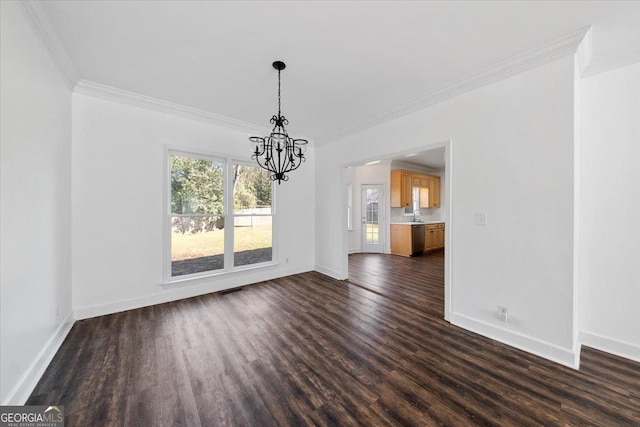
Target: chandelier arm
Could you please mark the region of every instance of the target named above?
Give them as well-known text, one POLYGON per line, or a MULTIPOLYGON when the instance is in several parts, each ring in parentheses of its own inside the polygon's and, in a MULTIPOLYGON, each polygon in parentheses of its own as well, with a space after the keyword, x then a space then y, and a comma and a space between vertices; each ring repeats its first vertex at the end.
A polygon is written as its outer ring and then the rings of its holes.
POLYGON ((262 144, 263 146, 262 150, 260 151, 257 150, 257 146, 256 149, 256 151, 254 151, 253 150, 251 158, 256 159, 261 156, 265 154, 266 149, 264 145, 265 144, 262 144))
POLYGON ((296 153, 296 149, 293 138, 289 138, 288 144, 287 147, 287 154, 288 164, 292 166, 288 166, 288 171, 296 170, 299 166, 299 161, 296 166, 295 158, 300 158, 296 153))
POLYGON ((299 157, 300 162, 299 160, 297 164, 289 170, 289 172, 293 171, 299 168, 304 161, 305 163, 306 159, 303 157, 299 157))
POLYGON ((285 163, 283 167, 283 172, 287 173, 292 171, 298 168, 300 164, 296 164, 291 158, 290 155, 286 155, 285 163))
POLYGON ((268 171, 271 172, 271 170, 264 165, 258 160, 260 159, 255 159, 258 166, 263 169, 268 171))
MULTIPOLYGON (((284 160, 282 166, 282 172, 285 173, 290 172, 292 169, 291 163, 289 155, 285 151, 284 160)), ((288 150, 289 149, 285 150, 288 151, 288 150)))

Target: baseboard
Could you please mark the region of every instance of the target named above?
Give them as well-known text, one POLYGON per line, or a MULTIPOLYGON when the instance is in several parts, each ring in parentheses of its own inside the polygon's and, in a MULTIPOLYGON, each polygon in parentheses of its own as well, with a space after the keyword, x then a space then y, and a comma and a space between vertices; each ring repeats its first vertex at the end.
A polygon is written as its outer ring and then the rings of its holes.
POLYGON ((481 335, 498 341, 508 345, 533 354, 574 369, 578 369, 579 363, 578 354, 571 349, 563 347, 510 330, 479 320, 452 311, 450 315, 450 322, 455 325, 481 335))
POLYGON ((166 286, 158 286, 159 291, 145 296, 115 301, 104 304, 88 305, 74 308, 74 318, 78 320, 96 317, 139 308, 170 302, 206 294, 244 286, 278 278, 315 270, 311 265, 302 267, 282 268, 268 272, 264 270, 251 270, 241 276, 215 277, 205 277, 191 281, 179 282, 166 286))
POLYGON ((351 248, 348 250, 348 254, 358 253, 362 252, 360 248, 351 248))
POLYGON ((43 347, 21 378, 1 404, 4 405, 24 405, 47 368, 71 329, 74 323, 72 316, 70 314, 65 321, 61 323, 50 338, 43 347))
POLYGON ((640 363, 640 346, 597 334, 592 332, 584 331, 580 331, 578 340, 582 345, 606 352, 611 354, 629 359, 640 363))
POLYGON ((316 264, 315 267, 315 271, 317 271, 321 273, 337 280, 345 280, 346 278, 347 277, 342 277, 342 274, 336 270, 329 268, 328 267, 316 264))

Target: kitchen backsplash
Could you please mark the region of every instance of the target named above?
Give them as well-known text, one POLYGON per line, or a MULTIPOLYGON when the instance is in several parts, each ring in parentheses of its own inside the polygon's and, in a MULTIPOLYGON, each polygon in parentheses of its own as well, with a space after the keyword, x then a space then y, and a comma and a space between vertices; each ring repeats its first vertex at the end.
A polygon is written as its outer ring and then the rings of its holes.
MULTIPOLYGON (((426 209, 422 209, 417 217, 418 218, 424 221, 436 221, 443 220, 443 212, 440 211, 440 208, 430 208, 426 209)), ((411 220, 411 216, 404 216, 404 208, 391 208, 391 222, 406 222, 411 220)))

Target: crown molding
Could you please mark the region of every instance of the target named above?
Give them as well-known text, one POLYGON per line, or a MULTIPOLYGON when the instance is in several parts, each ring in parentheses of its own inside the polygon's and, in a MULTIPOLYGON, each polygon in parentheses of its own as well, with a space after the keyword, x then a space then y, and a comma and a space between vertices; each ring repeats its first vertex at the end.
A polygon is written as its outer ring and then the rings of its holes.
POLYGON ((132 92, 93 82, 82 79, 75 85, 74 92, 90 96, 118 102, 158 112, 175 115, 194 120, 206 122, 219 126, 235 130, 259 132, 268 132, 268 129, 263 126, 235 119, 163 100, 132 92))
POLYGON ((589 67, 592 59, 592 31, 590 27, 584 37, 582 41, 580 42, 576 52, 577 66, 579 69, 580 76, 584 75, 585 70, 589 67))
POLYGON ((322 136, 316 139, 316 143, 323 144, 365 130, 436 104, 442 101, 509 77, 554 61, 570 54, 575 54, 582 41, 589 32, 590 27, 585 27, 556 40, 503 61, 472 75, 442 86, 431 91, 424 93, 413 100, 384 113, 377 115, 357 124, 322 136))
POLYGON ((18 2, 22 7, 23 11, 41 40, 51 53, 69 89, 73 90, 80 78, 80 74, 72 62, 65 48, 57 35, 43 1, 21 0, 18 2))
POLYGON ((639 62, 640 62, 640 44, 637 44, 627 49, 618 51, 610 55, 593 60, 590 63, 583 72, 582 77, 585 78, 608 71, 619 68, 639 62))

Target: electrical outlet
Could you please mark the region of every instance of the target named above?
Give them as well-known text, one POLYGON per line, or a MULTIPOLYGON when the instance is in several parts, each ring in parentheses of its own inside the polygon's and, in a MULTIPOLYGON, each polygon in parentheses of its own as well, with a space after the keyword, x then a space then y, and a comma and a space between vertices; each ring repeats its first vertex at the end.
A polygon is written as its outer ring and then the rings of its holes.
POLYGON ((287 263, 289 262, 289 259, 287 258, 285 258, 284 262, 287 263))
POLYGON ((509 311, 508 307, 500 305, 498 305, 498 315, 501 321, 506 322, 510 321, 509 320, 509 311))

